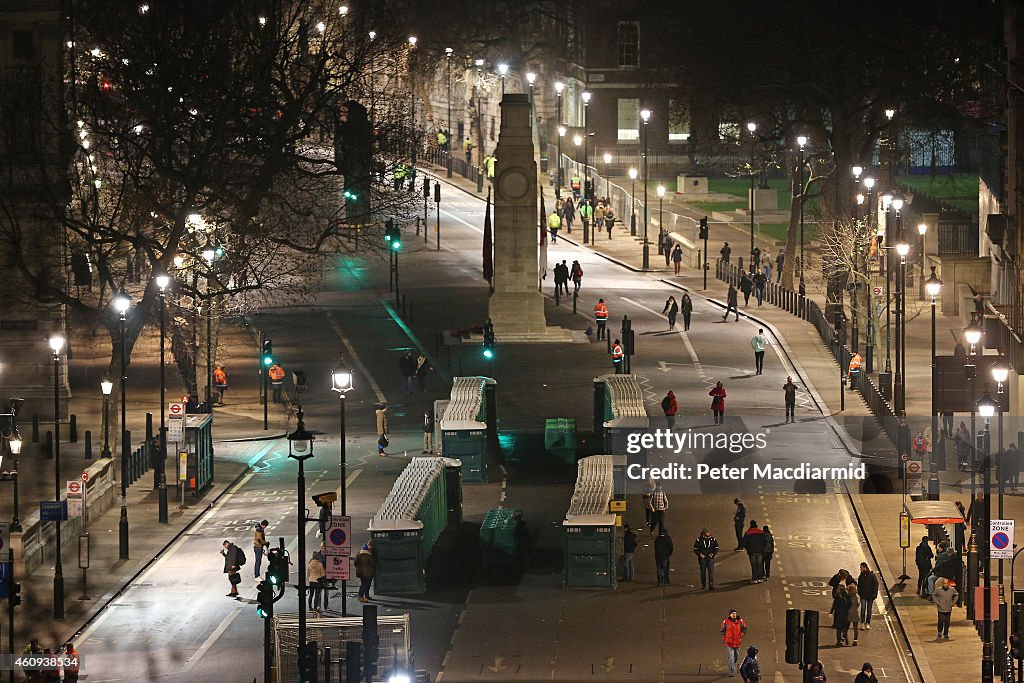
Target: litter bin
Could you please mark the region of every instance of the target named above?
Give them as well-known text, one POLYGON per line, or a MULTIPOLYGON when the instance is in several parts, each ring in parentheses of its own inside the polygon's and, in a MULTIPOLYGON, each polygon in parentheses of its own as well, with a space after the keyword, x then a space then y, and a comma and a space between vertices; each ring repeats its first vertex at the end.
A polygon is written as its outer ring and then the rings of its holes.
POLYGON ((880 371, 878 374, 879 390, 883 398, 887 401, 892 401, 892 373, 890 372, 880 371))

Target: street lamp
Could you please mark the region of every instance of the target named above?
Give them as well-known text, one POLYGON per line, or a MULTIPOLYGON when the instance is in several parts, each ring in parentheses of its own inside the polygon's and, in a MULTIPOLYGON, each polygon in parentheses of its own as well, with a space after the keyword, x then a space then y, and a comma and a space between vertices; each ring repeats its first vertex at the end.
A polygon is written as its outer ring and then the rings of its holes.
POLYGON ((111 452, 109 446, 109 405, 110 397, 113 387, 113 382, 108 375, 100 382, 103 399, 103 413, 102 417, 103 425, 103 449, 101 457, 106 458, 111 458, 111 452))
POLYGON ((537 74, 531 71, 526 73, 526 76, 529 88, 530 104, 530 120, 531 130, 533 130, 536 123, 536 118, 534 106, 534 86, 537 78, 537 74))
POLYGON ((926 264, 926 234, 928 229, 928 225, 922 221, 917 227, 918 233, 920 237, 921 267, 921 274, 919 290, 919 299, 924 300, 925 289, 924 280, 925 280, 924 275, 926 264))
POLYGON ((509 70, 508 64, 504 63, 497 64, 497 68, 501 78, 502 96, 504 96, 505 92, 505 78, 509 70))
POLYGON ((129 530, 126 494, 127 490, 128 456, 127 448, 126 397, 126 360, 125 337, 126 315, 132 302, 123 291, 114 298, 113 303, 115 309, 119 314, 119 354, 121 379, 120 380, 121 420, 121 507, 119 525, 119 559, 129 559, 129 530))
POLYGON ((301 653, 306 643, 306 595, 307 591, 306 578, 306 572, 301 570, 301 563, 306 562, 305 527, 307 520, 307 514, 305 506, 305 486, 304 461, 313 457, 313 449, 314 435, 305 429, 304 420, 304 414, 300 406, 296 414, 297 424, 295 431, 287 436, 289 447, 289 458, 296 460, 298 466, 297 489, 297 526, 298 548, 300 558, 300 569, 297 573, 299 581, 299 625, 298 644, 301 653))
MULTIPOLYGON (((1002 472, 1004 456, 1003 447, 1003 421, 1004 385, 1009 375, 1009 370, 1001 354, 999 360, 991 368, 992 377, 997 382, 997 398, 996 402, 998 414, 997 437, 997 454, 998 459, 997 470, 999 482, 998 497, 998 519, 1004 519, 1004 484, 1005 478, 1002 472)), ((998 565, 998 585, 1002 586, 1003 578, 1003 562, 1000 558, 998 565)))
POLYGON ((64 582, 62 564, 61 539, 61 522, 64 516, 60 509, 61 501, 61 462, 60 439, 60 401, 59 392, 60 354, 65 345, 65 338, 59 334, 54 334, 49 339, 49 345, 53 353, 54 444, 55 471, 54 481, 55 491, 55 501, 58 507, 58 514, 55 523, 55 535, 56 543, 53 588, 53 618, 57 620, 64 620, 64 582))
MULTIPOLYGON (((340 442, 339 446, 340 468, 340 512, 343 517, 347 515, 346 484, 347 473, 346 438, 346 409, 345 400, 346 394, 354 388, 352 371, 343 364, 332 370, 332 390, 338 393, 340 399, 339 406, 339 428, 340 442)), ((347 581, 342 580, 342 616, 347 616, 347 581)))
POLYGON ((801 318, 804 314, 804 301, 806 293, 804 274, 805 259, 804 254, 804 209, 805 199, 804 176, 804 168, 805 162, 804 157, 805 147, 808 142, 808 136, 798 136, 796 140, 799 147, 799 181, 800 203, 800 213, 799 217, 800 225, 800 256, 799 279, 799 305, 801 318))
POLYGON ((556 197, 560 197, 560 194, 563 183, 562 160, 562 140, 566 131, 565 127, 562 123, 562 95, 564 88, 564 84, 560 81, 556 81, 554 85, 556 92, 556 119, 558 123, 557 171, 556 186, 556 197))
MULTIPOLYGON (((942 282, 937 276, 933 265, 930 276, 924 285, 930 297, 931 307, 931 359, 932 377, 935 377, 937 351, 936 350, 936 302, 942 288, 942 282)), ((937 474, 936 451, 938 428, 937 414, 936 414, 934 403, 931 407, 932 437, 932 453, 930 463, 930 474, 928 488, 928 500, 939 500, 939 482, 937 474)))
POLYGON ((16 426, 14 426, 12 434, 7 438, 11 453, 14 457, 14 464, 13 468, 9 474, 13 474, 14 491, 12 519, 10 526, 11 531, 21 532, 22 530, 18 508, 19 500, 19 483, 17 475, 18 473, 19 457, 23 446, 23 441, 16 426))
MULTIPOLYGON (((663 185, 659 184, 657 187, 656 192, 659 199, 659 230, 658 253, 662 255, 664 244, 664 236, 663 211, 663 199, 666 191, 663 185)), ((666 259, 666 266, 667 264, 667 257, 666 259)))
POLYGON ((414 71, 412 63, 412 57, 418 40, 416 36, 409 36, 407 40, 409 47, 409 79, 410 89, 410 139, 411 151, 410 155, 411 177, 411 182, 415 183, 415 172, 417 152, 417 142, 415 116, 415 88, 414 71))
MULTIPOLYGON (((993 629, 990 594, 992 590, 991 561, 991 553, 984 552, 985 561, 983 568, 984 594, 982 611, 983 619, 983 648, 981 674, 983 683, 991 683, 994 679, 993 636, 993 629)), ((977 403, 977 411, 985 420, 983 475, 984 501, 984 516, 981 529, 986 533, 990 533, 992 516, 990 488, 991 482, 991 445, 990 424, 991 418, 995 412, 997 405, 986 390, 983 396, 977 403)), ((975 516, 979 512, 975 509, 975 516)))
POLYGON ((206 357, 206 371, 207 378, 205 392, 205 401, 208 413, 212 414, 212 378, 213 374, 212 355, 212 319, 213 315, 212 306, 212 289, 213 267, 217 255, 217 251, 212 244, 208 244, 202 252, 202 257, 207 263, 207 290, 206 294, 207 306, 206 357))
POLYGON ((749 205, 750 211, 750 253, 752 258, 755 246, 754 242, 755 224, 755 193, 754 174, 755 152, 757 123, 751 122, 747 122, 747 130, 749 131, 751 140, 750 149, 750 165, 749 169, 750 187, 749 205))
POLYGON ((448 139, 448 145, 449 149, 446 158, 446 177, 451 178, 453 174, 452 158, 451 154, 452 108, 451 79, 451 58, 453 54, 453 48, 445 47, 447 78, 447 127, 446 132, 448 139))
POLYGON ((168 507, 166 477, 166 411, 165 350, 166 328, 166 290, 170 283, 170 277, 166 274, 162 273, 154 278, 160 291, 159 295, 160 307, 159 313, 160 317, 160 431, 158 464, 155 475, 157 479, 158 497, 158 522, 163 523, 168 523, 168 507))
POLYGON ((610 163, 612 162, 613 158, 612 154, 606 151, 603 155, 603 160, 605 165, 606 181, 606 195, 609 202, 610 202, 610 163))
POLYGON ((648 215, 648 190, 647 188, 649 180, 648 169, 648 125, 651 114, 650 109, 645 109, 640 112, 643 123, 643 189, 644 193, 643 210, 643 237, 642 260, 642 269, 646 271, 649 267, 648 215))
MULTIPOLYGON (((589 139, 588 116, 588 107, 592 94, 588 91, 581 92, 581 98, 583 102, 584 145, 583 203, 586 205, 589 197, 588 186, 589 170, 588 166, 589 162, 589 139)), ((584 241, 585 245, 588 239, 589 219, 583 219, 584 241)))
POLYGON ((636 228, 635 199, 635 182, 638 175, 637 169, 631 167, 628 172, 630 178, 632 182, 630 197, 631 205, 631 225, 630 229, 631 235, 635 237, 637 233, 636 228))
POLYGON ((895 377, 896 393, 895 408, 898 415, 903 415, 905 411, 905 361, 906 347, 905 343, 906 273, 907 256, 911 245, 901 241, 896 246, 896 251, 900 258, 899 267, 896 283, 896 373, 895 377))

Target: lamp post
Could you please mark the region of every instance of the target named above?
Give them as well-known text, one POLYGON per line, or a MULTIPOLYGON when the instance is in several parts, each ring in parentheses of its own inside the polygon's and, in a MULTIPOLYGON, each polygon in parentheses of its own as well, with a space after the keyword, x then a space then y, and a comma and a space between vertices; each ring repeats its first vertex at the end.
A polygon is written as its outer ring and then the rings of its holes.
POLYGON ((447 47, 445 50, 446 59, 447 79, 447 133, 449 150, 446 156, 447 165, 446 172, 449 179, 453 174, 451 150, 452 112, 451 73, 451 58, 453 54, 453 48, 447 47))
POLYGON ((126 363, 125 340, 126 315, 132 300, 122 291, 113 301, 115 309, 119 314, 119 363, 121 376, 120 380, 121 422, 122 435, 121 442, 121 505, 119 525, 119 559, 129 559, 129 530, 126 495, 127 489, 127 469, 128 459, 126 433, 127 435, 126 416, 126 363))
MULTIPOLYGON (((991 576, 991 553, 986 549, 984 553, 985 559, 983 567, 984 596, 982 609, 983 619, 983 647, 981 677, 982 683, 990 683, 994 680, 993 629, 990 594, 992 589, 991 576)), ((996 409, 996 403, 986 390, 983 396, 977 403, 977 411, 985 420, 983 475, 984 499, 984 517, 981 527, 985 533, 990 533, 991 523, 991 449, 990 421, 996 409)))
MULTIPOLYGON (((588 117, 588 107, 591 97, 590 91, 585 91, 580 95, 583 102, 584 145, 583 184, 583 205, 587 204, 589 196, 588 187, 589 189, 589 140, 588 117)), ((584 218, 583 221, 583 239, 585 245, 588 241, 589 219, 584 218)))
MULTIPOLYGON (((975 402, 976 388, 976 367, 977 345, 982 337, 982 329, 973 318, 971 324, 964 329, 964 337, 970 345, 968 361, 965 365, 965 377, 970 386, 971 424, 971 443, 970 454, 971 460, 969 464, 971 473, 971 505, 975 504, 977 488, 977 475, 976 459, 977 455, 976 424, 976 416, 977 412, 975 402)), ((977 585, 977 567, 978 555, 977 532, 979 526, 976 513, 972 518, 970 539, 968 545, 968 589, 967 593, 968 607, 968 618, 973 619, 975 615, 974 589, 977 585)))
POLYGON ((305 430, 304 419, 304 414, 300 407, 296 414, 297 424, 295 431, 287 436, 289 445, 289 458, 296 460, 298 465, 297 486, 297 527, 298 551, 301 559, 298 574, 299 584, 298 589, 299 606, 298 645, 301 650, 306 645, 306 611, 307 607, 306 596, 307 591, 306 578, 306 572, 302 570, 302 563, 306 562, 305 525, 307 521, 307 515, 305 507, 305 486, 304 461, 313 457, 313 449, 314 435, 305 430))
POLYGON ((642 259, 642 269, 646 271, 649 267, 648 213, 648 184, 649 180, 648 169, 648 125, 651 114, 650 109, 643 109, 640 113, 643 124, 643 149, 642 153, 643 157, 643 190, 644 194, 643 209, 643 236, 642 259))
MULTIPOLYGON (((339 394, 339 441, 340 485, 340 512, 343 517, 347 515, 346 481, 347 477, 346 432, 346 407, 345 400, 346 394, 354 388, 353 379, 353 373, 342 364, 332 371, 332 390, 339 394)), ((347 616, 347 581, 342 580, 342 616, 347 616)))
POLYGON ((881 197, 885 214, 885 221, 884 232, 880 224, 878 232, 880 239, 884 240, 883 259, 885 283, 886 336, 886 354, 885 373, 891 373, 891 340, 890 336, 891 326, 891 295, 890 288, 892 265, 891 258, 888 248, 892 239, 890 235, 890 209, 893 198, 892 193, 888 192, 881 197))
MULTIPOLYGON (((53 334, 48 341, 53 353, 54 444, 55 468, 54 472, 55 500, 59 507, 61 502, 61 462, 60 439, 60 401, 59 392, 60 354, 65 344, 65 338, 59 334, 53 334)), ((64 514, 59 513, 55 522, 55 556, 53 590, 53 618, 57 620, 64 620, 64 582, 62 565, 61 538, 61 522, 64 514)))
POLYGON ((415 184, 415 171, 417 159, 417 141, 415 119, 415 84, 414 71, 412 65, 412 57, 418 40, 416 36, 409 36, 407 40, 409 47, 409 67, 410 89, 410 137, 411 151, 410 156, 411 164, 411 181, 415 184))
POLYGON ((925 222, 920 222, 917 227, 918 233, 920 237, 921 269, 921 273, 919 287, 919 299, 924 301, 925 291, 925 281, 924 274, 927 262, 925 245, 928 226, 925 222))
POLYGON ((896 284, 896 305, 897 309, 896 328, 896 374, 895 378, 896 392, 895 409, 898 416, 905 416, 905 328, 906 266, 910 245, 905 242, 899 242, 896 246, 896 251, 900 258, 896 284))
POLYGON ((800 256, 799 279, 800 313, 802 317, 804 313, 804 300, 806 293, 804 274, 805 261, 804 250, 804 211, 805 197, 804 178, 803 180, 805 162, 804 157, 805 147, 808 141, 807 136, 797 136, 797 142, 799 149, 799 181, 800 203, 799 226, 800 224, 800 256))
POLYGON ((656 192, 659 199, 659 230, 658 253, 662 255, 664 248, 664 236, 665 234, 663 220, 663 199, 666 191, 663 185, 659 184, 657 187, 656 192))
MULTIPOLYGON (((576 148, 573 156, 574 162, 578 168, 579 167, 580 151, 580 146, 583 145, 584 140, 582 136, 577 134, 573 136, 573 141, 576 148)), ((578 181, 579 177, 578 169, 577 169, 570 178, 578 181)))
MULTIPOLYGON (((925 285, 930 298, 931 306, 931 357, 932 381, 934 381, 936 365, 936 302, 943 283, 937 276, 935 272, 935 267, 932 267, 931 274, 925 285)), ((936 451, 938 428, 937 415, 933 401, 931 408, 932 445, 930 464, 930 473, 928 487, 928 500, 939 500, 939 480, 937 474, 937 464, 936 451)))
POLYGON ((213 351, 212 344, 212 295, 213 265, 217 255, 217 251, 211 243, 202 251, 202 256, 207 263, 207 277, 206 306, 207 310, 206 343, 206 376, 205 399, 207 411, 212 414, 212 384, 213 372, 212 355, 213 351))
MULTIPOLYGON (((998 411, 997 436, 997 452, 998 494, 998 519, 1004 519, 1004 486, 1005 478, 1002 472, 1004 456, 1003 445, 1003 405, 1004 385, 1008 378, 1009 370, 1001 354, 996 364, 992 366, 991 371, 993 378, 997 384, 996 410, 998 411)), ((1001 558, 998 563, 998 584, 1001 588, 1003 584, 1003 562, 1001 558)))
POLYGON ((558 135, 557 159, 556 197, 560 197, 561 188, 563 184, 562 165, 562 139, 567 131, 562 123, 562 94, 564 89, 564 85, 561 81, 557 81, 554 85, 556 93, 556 118, 558 125, 557 131, 558 135))
POLYGON ((754 242, 755 224, 755 188, 754 173, 756 134, 757 124, 753 122, 747 122, 747 129, 751 136, 750 151, 750 166, 749 170, 750 184, 750 195, 749 199, 750 213, 750 253, 752 258, 755 246, 754 242))
POLYGON ((165 274, 159 274, 155 279, 160 291, 159 297, 160 303, 160 427, 158 459, 156 471, 158 494, 158 522, 163 523, 168 523, 168 506, 166 476, 166 458, 167 454, 166 443, 166 408, 165 353, 166 323, 166 290, 170 282, 169 276, 165 274))
MULTIPOLYGON (((859 351, 858 295, 859 283, 856 278, 859 273, 862 250, 859 240, 855 240, 854 247, 853 260, 855 277, 853 285, 849 288, 852 323, 851 327, 850 348, 855 353, 859 351)), ((855 207, 853 211, 853 218, 855 222, 860 216, 865 199, 863 193, 855 192, 855 207)), ((863 172, 863 167, 855 164, 851 169, 855 182, 856 189, 860 188, 860 177, 863 172)))
POLYGON ((530 107, 530 121, 531 131, 533 131, 536 125, 536 118, 534 98, 534 86, 537 78, 537 74, 531 71, 526 74, 527 83, 529 87, 530 107))
POLYGON ((613 158, 610 152, 605 152, 603 156, 603 160, 605 165, 606 181, 606 195, 610 203, 610 164, 613 158))
MULTIPOLYGON (((874 324, 875 312, 873 304, 871 287, 866 288, 867 310, 866 350, 865 359, 866 371, 869 375, 874 372, 874 324)), ((871 228, 874 209, 871 199, 871 192, 875 182, 872 177, 865 177, 862 182, 865 189, 865 204, 867 208, 867 226, 869 233, 871 228)), ((866 265, 866 270, 870 273, 870 266, 866 265)))
POLYGON ((510 67, 505 63, 499 63, 497 67, 501 79, 502 97, 505 93, 505 80, 510 67))
POLYGON ((630 168, 628 172, 632 185, 631 184, 630 203, 631 224, 630 228, 631 236, 635 237, 637 233, 636 226, 635 201, 635 182, 638 175, 638 172, 636 168, 630 168))
POLYGON ((101 383, 101 390, 103 397, 103 412, 102 416, 103 428, 103 448, 101 457, 106 458, 111 458, 111 452, 109 446, 109 407, 110 397, 113 387, 113 383, 109 376, 105 376, 101 383))

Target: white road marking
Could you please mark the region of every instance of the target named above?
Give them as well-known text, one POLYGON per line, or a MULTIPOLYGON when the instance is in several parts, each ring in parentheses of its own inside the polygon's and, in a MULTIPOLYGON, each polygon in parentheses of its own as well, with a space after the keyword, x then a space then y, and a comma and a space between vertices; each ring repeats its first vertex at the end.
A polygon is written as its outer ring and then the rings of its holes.
POLYGON ((240 602, 232 611, 221 623, 215 631, 213 632, 193 655, 189 657, 184 668, 187 671, 193 667, 228 628, 241 612, 245 604, 240 602))
MULTIPOLYGON (((468 222, 456 215, 449 212, 445 210, 441 210, 441 213, 461 223, 475 231, 483 235, 483 229, 472 224, 468 222)), ((492 218, 492 226, 493 224, 493 216, 492 218)))
MULTIPOLYGON (((707 379, 704 369, 696 352, 685 331, 677 329, 676 331, 682 339, 699 377, 703 380, 707 379)), ((624 301, 641 309, 660 317, 661 313, 644 305, 625 297, 619 297, 624 301)))
POLYGON ((375 394, 378 402, 386 403, 386 398, 379 386, 369 371, 363 363, 348 337, 334 318, 332 312, 324 310, 324 312, 335 332, 345 347, 347 354, 351 357, 353 362, 362 373, 367 380, 375 394))

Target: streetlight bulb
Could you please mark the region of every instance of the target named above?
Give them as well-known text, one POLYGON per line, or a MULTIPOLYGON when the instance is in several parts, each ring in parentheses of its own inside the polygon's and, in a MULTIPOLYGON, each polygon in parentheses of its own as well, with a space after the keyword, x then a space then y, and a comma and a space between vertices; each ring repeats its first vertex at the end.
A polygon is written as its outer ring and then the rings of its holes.
POLYGON ((326 29, 326 25, 325 23, 321 21, 316 24, 316 27, 319 33, 324 33, 326 29))
POLYGON ((612 160, 612 156, 610 152, 605 152, 603 156, 604 163, 606 164, 610 164, 612 160))
POLYGON ((9 441, 9 444, 12 454, 16 456, 20 454, 22 448, 23 442, 19 434, 16 430, 15 433, 9 441))
POLYGON ((861 174, 863 173, 863 167, 858 165, 852 166, 852 172, 855 178, 855 179, 859 179, 861 174))
POLYGON ((752 134, 756 131, 757 127, 757 124, 753 122, 749 122, 746 124, 749 132, 752 134))
POLYGON ((563 138, 566 134, 567 130, 565 126, 559 126, 558 129, 558 135, 563 138))
POLYGON ((892 120, 895 114, 895 110, 893 109, 886 109, 885 112, 886 117, 890 120, 892 120))
POLYGON ((901 242, 896 245, 896 251, 900 257, 905 257, 909 254, 910 247, 909 243, 901 242))
POLYGON ((986 390, 982 398, 977 403, 978 412, 981 417, 990 418, 994 415, 997 405, 986 390))
POLYGON ((632 180, 636 179, 638 175, 638 172, 636 168, 630 168, 628 172, 629 176, 632 180))
POLYGON ((58 355, 64 346, 65 340, 63 336, 59 334, 53 334, 49 339, 49 343, 50 347, 53 351, 55 356, 58 355))
POLYGON ((662 185, 658 185, 656 189, 657 195, 660 198, 664 197, 666 190, 664 186, 662 185))
POLYGON ((578 146, 582 144, 583 140, 582 136, 578 135, 575 135, 573 139, 576 146, 578 146))
POLYGON ((965 340, 972 346, 974 346, 978 344, 982 336, 982 329, 972 322, 964 331, 965 340))
POLYGON ((210 247, 206 247, 202 252, 202 256, 208 263, 212 263, 216 256, 216 252, 214 248, 210 247))
POLYGON ((585 106, 588 104, 591 98, 592 94, 588 91, 584 91, 581 95, 581 99, 583 100, 585 106))
POLYGON ((925 282, 925 287, 930 297, 935 298, 940 294, 943 282, 937 277, 935 272, 936 268, 932 265, 931 270, 931 274, 925 282))
POLYGON ((339 6, 339 14, 343 16, 347 14, 349 10, 348 6, 344 5, 340 5, 342 6, 339 6))
POLYGON ((506 63, 499 63, 497 67, 499 74, 503 77, 507 75, 509 68, 506 63))
POLYGON ((187 222, 191 225, 196 228, 201 228, 205 226, 205 222, 201 215, 197 213, 193 213, 188 215, 187 222))
POLYGON ((996 365, 991 368, 993 378, 997 383, 1001 384, 1007 381, 1009 370, 1006 366, 1000 365, 996 365))
POLYGON ((113 301, 113 304, 116 310, 122 315, 126 313, 130 307, 131 301, 127 295, 122 292, 115 297, 113 301))
POLYGON ((646 125, 647 124, 651 115, 651 110, 645 109, 640 111, 640 115, 646 125))
POLYGON ((346 368, 339 368, 332 371, 332 390, 341 393, 345 393, 353 388, 353 375, 351 371, 346 368))
POLYGON ((165 274, 160 275, 156 276, 155 281, 161 291, 165 291, 169 284, 170 280, 169 276, 165 274))
POLYGON ((408 40, 409 45, 415 47, 417 40, 418 40, 416 36, 410 36, 409 35, 408 40))
POLYGON ((451 57, 453 53, 453 48, 449 47, 446 47, 445 50, 446 57, 451 57))
POLYGON ((564 87, 564 83, 560 82, 562 81, 557 81, 554 85, 557 94, 560 95, 562 94, 564 87))
POLYGON ((101 391, 104 396, 109 396, 111 393, 113 388, 113 384, 112 380, 108 377, 104 377, 101 381, 101 391))
POLYGON ((928 227, 927 223, 919 223, 917 227, 919 235, 923 236, 927 233, 928 227))
POLYGON ((883 194, 881 198, 883 203, 883 207, 887 210, 892 202, 893 200, 893 195, 888 192, 883 194))
POLYGON ((184 263, 184 257, 180 255, 176 255, 173 260, 175 267, 179 269, 183 267, 184 263))
POLYGON ((484 64, 484 60, 482 59, 475 59, 474 61, 474 65, 478 67, 482 67, 484 64))
POLYGON ((904 200, 898 197, 894 197, 891 202, 894 209, 898 212, 903 208, 904 204, 904 200))
POLYGON ((537 74, 533 72, 529 72, 525 75, 530 86, 533 86, 536 80, 537 74))
POLYGON ((859 205, 863 205, 863 204, 865 200, 865 195, 863 194, 858 193, 856 196, 856 203, 859 205))
POLYGON ((871 177, 867 177, 862 180, 865 187, 870 190, 874 187, 875 183, 875 179, 871 177))
POLYGON ((373 41, 377 35, 375 31, 369 31, 368 35, 370 40, 373 41))
POLYGON ((798 136, 797 139, 797 143, 798 145, 801 149, 806 146, 806 145, 808 141, 808 137, 806 136, 798 136))

